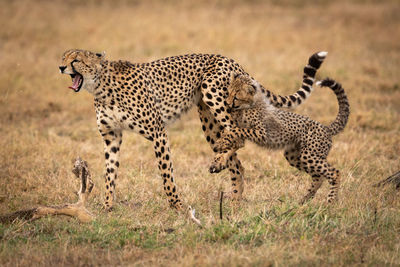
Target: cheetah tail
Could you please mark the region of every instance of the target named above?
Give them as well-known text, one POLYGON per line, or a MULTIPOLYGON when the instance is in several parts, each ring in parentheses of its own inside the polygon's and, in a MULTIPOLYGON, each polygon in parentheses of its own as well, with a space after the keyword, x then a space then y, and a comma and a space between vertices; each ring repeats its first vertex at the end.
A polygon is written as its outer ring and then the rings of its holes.
POLYGON ((270 100, 273 105, 277 107, 293 108, 299 105, 309 97, 313 89, 313 85, 316 73, 327 56, 328 52, 323 51, 315 53, 309 58, 308 63, 304 68, 303 79, 301 87, 299 88, 297 92, 293 94, 288 96, 284 96, 276 95, 271 92, 267 90, 266 91, 267 96, 270 100))
POLYGON ((345 92, 340 83, 338 83, 334 80, 329 78, 325 78, 324 80, 316 82, 316 84, 322 87, 329 87, 333 90, 337 97, 339 106, 339 110, 336 118, 328 127, 331 132, 332 135, 335 135, 341 132, 345 127, 348 121, 349 116, 350 112, 350 108, 347 96, 345 92))

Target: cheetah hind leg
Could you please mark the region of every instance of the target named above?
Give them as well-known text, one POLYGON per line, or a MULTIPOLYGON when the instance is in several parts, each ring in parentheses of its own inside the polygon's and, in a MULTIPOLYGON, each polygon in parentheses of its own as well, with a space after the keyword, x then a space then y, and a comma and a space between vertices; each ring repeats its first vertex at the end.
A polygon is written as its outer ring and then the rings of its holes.
POLYGON ((323 180, 320 175, 314 174, 316 175, 312 175, 312 181, 311 186, 308 190, 308 193, 304 196, 300 202, 301 205, 303 205, 310 200, 313 199, 317 191, 321 186, 323 182, 323 180))
MULTIPOLYGON (((327 198, 328 204, 336 201, 338 197, 338 191, 340 182, 340 178, 339 171, 333 167, 324 159, 319 159, 319 161, 314 167, 312 173, 313 181, 312 186, 308 193, 306 197, 310 194, 312 198, 321 185, 322 182, 321 178, 325 178, 329 182, 330 186, 330 191, 327 198)), ((317 162, 317 158, 312 161, 317 162)), ((309 169, 311 169, 309 165, 309 169)))
POLYGON ((338 199, 338 191, 340 183, 340 174, 338 170, 332 167, 331 166, 330 171, 327 175, 327 178, 330 185, 330 191, 327 199, 329 203, 332 203, 337 201, 338 199))
POLYGON ((289 147, 285 150, 284 155, 286 159, 292 167, 294 167, 301 171, 305 171, 306 172, 312 176, 312 182, 307 194, 305 195, 299 203, 301 205, 305 204, 309 200, 313 199, 316 193, 321 186, 323 181, 323 177, 321 177, 322 175, 318 173, 312 173, 308 170, 310 170, 309 166, 307 166, 308 162, 302 162, 301 159, 301 152, 299 151, 299 147, 295 146, 296 147, 289 147))
POLYGON ((338 198, 338 191, 340 179, 339 171, 332 167, 330 165, 326 160, 322 160, 314 167, 314 171, 311 173, 313 181, 311 187, 308 191, 307 195, 303 199, 302 203, 306 202, 307 200, 312 199, 317 191, 320 187, 323 181, 323 179, 327 179, 330 185, 330 191, 327 199, 328 203, 335 202, 338 198))

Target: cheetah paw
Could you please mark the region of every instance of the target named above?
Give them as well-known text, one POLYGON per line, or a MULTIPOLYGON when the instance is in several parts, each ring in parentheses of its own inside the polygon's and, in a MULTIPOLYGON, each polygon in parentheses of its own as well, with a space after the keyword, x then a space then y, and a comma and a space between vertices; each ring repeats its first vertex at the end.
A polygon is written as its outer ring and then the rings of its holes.
POLYGON ((112 212, 114 208, 112 206, 104 205, 103 208, 105 212, 112 212))
POLYGON ((224 160, 224 158, 221 154, 220 156, 216 156, 214 160, 209 169, 209 172, 212 173, 218 173, 224 169, 226 168, 226 164, 223 164, 224 160))
POLYGON ((218 168, 217 166, 211 165, 209 169, 209 172, 212 173, 219 173, 222 169, 223 168, 218 168))

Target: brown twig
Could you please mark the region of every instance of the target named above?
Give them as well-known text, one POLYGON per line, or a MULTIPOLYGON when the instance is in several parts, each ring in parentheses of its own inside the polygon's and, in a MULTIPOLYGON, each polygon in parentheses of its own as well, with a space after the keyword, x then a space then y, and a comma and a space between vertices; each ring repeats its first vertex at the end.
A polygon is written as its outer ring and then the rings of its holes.
POLYGON ((378 187, 383 186, 387 184, 392 183, 396 185, 396 189, 400 189, 400 171, 398 171, 398 172, 381 181, 374 185, 374 187, 378 187))
MULTIPOLYGON (((0 216, 0 223, 11 223, 17 219, 30 220, 35 220, 47 215, 63 215, 75 217, 82 222, 90 222, 95 218, 85 207, 87 200, 94 186, 88 167, 87 162, 78 157, 75 161, 72 171, 79 180, 80 178, 80 188, 78 192, 78 196, 79 198, 77 202, 72 204, 67 204, 60 206, 43 206, 27 210, 23 210, 15 212, 14 213, 0 216)), ((190 220, 202 228, 201 222, 195 216, 195 210, 189 206, 188 212, 190 220)))
POLYGON ((73 204, 67 204, 60 206, 43 206, 31 209, 18 211, 10 214, 0 216, 0 223, 12 223, 15 219, 31 220, 35 220, 44 216, 49 215, 65 215, 75 217, 82 222, 89 222, 93 220, 94 216, 87 210, 85 206, 87 199, 93 188, 94 184, 92 181, 90 171, 89 173, 87 162, 78 157, 74 163, 74 167, 72 171, 77 178, 81 180, 81 185, 80 189, 78 193, 79 198, 77 202, 73 204))
POLYGON ((222 209, 223 205, 223 196, 224 192, 222 190, 220 193, 220 204, 219 202, 220 206, 219 204, 220 214, 220 220, 224 219, 223 218, 223 213, 222 209))

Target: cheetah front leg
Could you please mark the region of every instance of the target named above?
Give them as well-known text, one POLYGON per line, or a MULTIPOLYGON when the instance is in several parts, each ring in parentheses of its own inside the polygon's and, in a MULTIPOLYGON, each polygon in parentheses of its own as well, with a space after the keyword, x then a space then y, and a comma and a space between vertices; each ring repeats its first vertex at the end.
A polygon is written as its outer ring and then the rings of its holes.
POLYGON ((113 206, 113 202, 115 197, 115 190, 117 175, 119 164, 119 156, 120 146, 122 142, 122 130, 108 130, 100 128, 100 132, 103 138, 104 144, 105 164, 106 168, 105 181, 105 185, 106 189, 105 194, 105 200, 104 207, 106 211, 111 211, 113 206))
POLYGON ((155 154, 158 162, 158 167, 161 173, 161 176, 163 180, 164 191, 167 196, 170 205, 178 210, 182 210, 183 206, 178 194, 177 191, 173 176, 173 167, 170 155, 170 150, 167 133, 164 127, 160 126, 158 131, 153 136, 153 142, 155 154))

